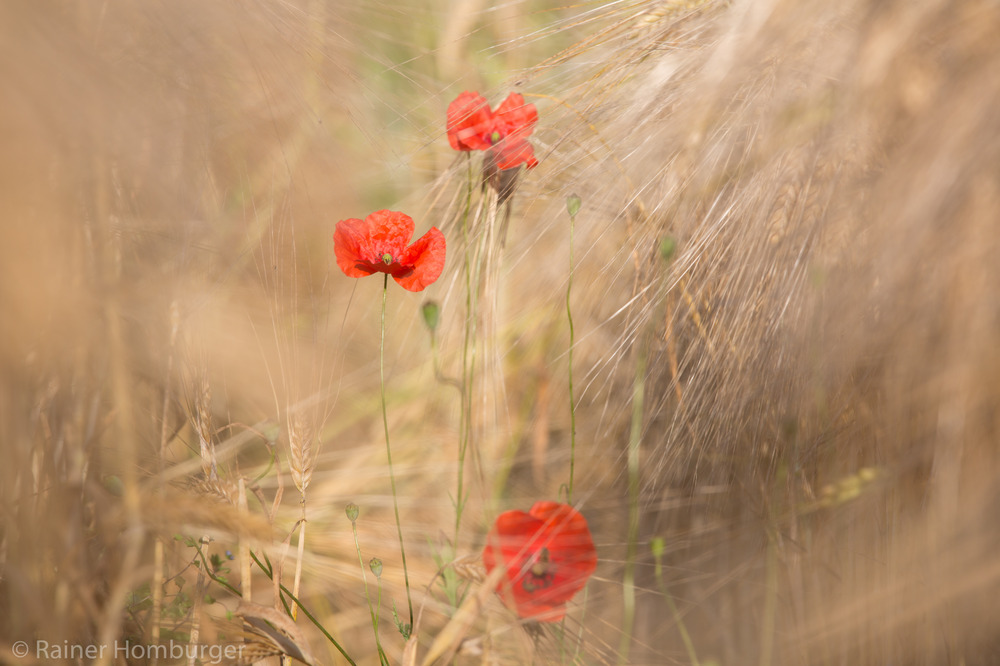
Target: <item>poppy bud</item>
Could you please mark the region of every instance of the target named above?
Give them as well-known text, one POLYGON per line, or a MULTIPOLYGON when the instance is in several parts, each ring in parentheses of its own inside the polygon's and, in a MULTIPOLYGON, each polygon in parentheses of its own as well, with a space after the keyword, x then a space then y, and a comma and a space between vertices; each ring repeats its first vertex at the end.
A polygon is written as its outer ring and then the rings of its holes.
POLYGON ((380 578, 383 569, 383 565, 381 560, 376 557, 372 557, 369 563, 370 569, 376 578, 380 578))
POLYGON ((661 238, 659 248, 661 256, 665 262, 669 262, 676 249, 676 241, 672 236, 666 235, 661 238))
POLYGON ((353 524, 357 519, 359 515, 359 506, 353 503, 349 503, 345 508, 346 515, 353 524))
POLYGON ((665 551, 665 540, 661 537, 654 537, 650 543, 652 554, 655 560, 659 562, 663 556, 665 551))
POLYGON ((427 301, 422 306, 422 316, 429 330, 433 333, 436 329, 439 322, 440 307, 436 301, 427 301))
POLYGON ((491 186, 498 194, 498 203, 502 204, 510 198, 514 192, 521 169, 519 165, 509 168, 501 168, 498 161, 500 157, 499 153, 492 152, 485 155, 483 162, 483 180, 491 186))
POLYGON ((571 218, 575 218, 580 209, 582 202, 581 198, 578 195, 574 194, 566 198, 567 210, 571 218))

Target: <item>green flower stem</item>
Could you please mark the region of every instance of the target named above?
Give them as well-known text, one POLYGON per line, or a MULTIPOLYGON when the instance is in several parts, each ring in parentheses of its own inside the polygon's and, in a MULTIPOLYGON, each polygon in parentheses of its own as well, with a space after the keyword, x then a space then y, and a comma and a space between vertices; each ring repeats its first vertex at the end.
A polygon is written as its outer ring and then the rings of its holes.
MULTIPOLYGON (((273 566, 270 562, 266 554, 262 552, 267 568, 257 560, 257 563, 268 577, 270 580, 272 577, 273 566)), ((292 610, 284 596, 285 595, 279 595, 280 601, 287 615, 291 616, 292 610)), ((256 558, 251 550, 250 554, 256 561, 256 558)))
POLYGON ((768 529, 769 536, 766 554, 766 570, 764 607, 762 611, 762 623, 759 666, 771 666, 773 659, 775 632, 775 621, 777 605, 778 583, 778 559, 776 539, 773 529, 768 529))
POLYGON ((694 644, 687 630, 681 614, 673 598, 668 589, 663 577, 662 556, 664 545, 662 538, 653 539, 652 549, 654 560, 654 575, 661 593, 669 606, 682 640, 688 653, 688 656, 692 666, 700 666, 694 644))
POLYGON ((571 424, 571 452, 569 472, 569 481, 567 491, 567 503, 572 505, 572 499, 574 483, 575 459, 575 439, 576 431, 574 390, 573 385, 573 352, 575 340, 573 319, 571 309, 571 295, 574 266, 573 239, 574 231, 575 213, 570 211, 569 259, 569 274, 566 295, 566 307, 569 331, 568 368, 568 383, 571 424))
POLYGON ((452 547, 457 551, 461 520, 464 507, 464 476, 465 458, 471 436, 471 386, 475 355, 473 299, 471 260, 469 244, 469 217, 472 202, 473 178, 471 156, 467 161, 468 167, 466 200, 462 224, 463 239, 465 250, 466 316, 463 345, 459 435, 460 435, 458 455, 457 485, 455 501, 456 510, 454 542, 452 547), (470 343, 472 346, 470 360, 470 343))
MULTIPOLYGON (((381 599, 382 591, 380 577, 377 577, 377 601, 375 613, 373 615, 373 619, 376 635, 378 638, 378 628, 381 603, 381 599)), ((378 644, 378 651, 381 666, 389 666, 389 660, 379 641, 378 644)))
POLYGON ((647 360, 645 347, 639 347, 636 365, 632 403, 632 415, 628 453, 628 475, 629 509, 627 547, 623 585, 624 612, 622 634, 618 655, 619 663, 627 663, 635 617, 635 564, 637 549, 639 518, 639 457, 642 434, 642 421, 647 360))
POLYGON ((386 306, 389 274, 385 272, 384 277, 380 332, 380 353, 379 357, 380 373, 380 388, 382 413, 386 446, 387 457, 393 501, 394 511, 400 547, 402 564, 409 611, 410 626, 413 627, 413 609, 411 597, 403 538, 399 514, 397 493, 391 455, 385 391, 384 370, 384 351, 386 306))
MULTIPOLYGON (((352 521, 352 530, 356 547, 356 551, 359 559, 359 563, 361 568, 366 599, 369 609, 378 652, 381 658, 384 652, 380 642, 380 637, 378 631, 378 620, 376 612, 371 603, 365 568, 361 552, 357 529, 355 521, 352 521)), ((379 600, 381 595, 381 589, 379 586, 379 600)))

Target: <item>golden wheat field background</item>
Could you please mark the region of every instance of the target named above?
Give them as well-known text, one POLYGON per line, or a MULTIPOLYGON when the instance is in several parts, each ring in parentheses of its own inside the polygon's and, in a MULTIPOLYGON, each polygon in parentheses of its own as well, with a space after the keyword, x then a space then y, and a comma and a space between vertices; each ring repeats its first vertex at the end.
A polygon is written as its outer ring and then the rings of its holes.
POLYGON ((293 659, 318 664, 530 664, 873 665, 1000 664, 1000 4, 993 0, 630 0, 572 3, 543 0, 247 0, 39 0, 0 3, 0 193, 0 659, 5 663, 221 663, 235 660, 213 652, 159 655, 148 647, 242 644, 241 661, 293 659), (566 497, 573 464, 572 502, 591 525, 598 568, 561 623, 521 621, 484 583, 480 553, 496 514, 566 497), (409 622, 380 400, 381 278, 348 279, 333 260, 333 225, 384 208, 408 212, 421 234, 434 225, 448 238, 443 277, 419 295, 388 284, 384 347, 385 403, 415 625, 406 641, 393 621, 409 622), (478 158, 451 150, 445 135, 445 110, 463 90, 478 90, 494 104, 515 90, 537 107, 536 168, 522 172, 507 203, 479 185, 478 158), (425 301, 439 303, 441 322, 433 338, 420 315, 425 301), (572 222, 565 202, 573 195, 582 203, 572 222), (372 556, 384 563, 380 579, 366 566, 372 556), (355 533, 344 507, 359 507, 355 533))

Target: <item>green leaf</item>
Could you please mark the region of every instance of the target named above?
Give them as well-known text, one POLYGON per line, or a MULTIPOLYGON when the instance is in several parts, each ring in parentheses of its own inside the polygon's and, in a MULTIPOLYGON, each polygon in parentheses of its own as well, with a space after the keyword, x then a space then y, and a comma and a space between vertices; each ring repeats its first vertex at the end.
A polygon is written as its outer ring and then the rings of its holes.
POLYGON ((411 625, 408 623, 405 624, 400 621, 396 607, 395 602, 393 599, 392 607, 394 623, 405 641, 410 638, 411 629, 411 625))

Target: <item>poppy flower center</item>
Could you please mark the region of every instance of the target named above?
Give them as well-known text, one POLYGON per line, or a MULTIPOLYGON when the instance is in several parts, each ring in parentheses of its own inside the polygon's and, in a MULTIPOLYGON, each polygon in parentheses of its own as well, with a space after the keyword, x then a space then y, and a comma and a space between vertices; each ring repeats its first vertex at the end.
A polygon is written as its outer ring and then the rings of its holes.
POLYGON ((495 145, 502 138, 500 132, 496 131, 494 131, 491 135, 490 137, 491 143, 495 145))
POLYGON ((383 262, 387 265, 391 265, 393 260, 392 255, 389 253, 385 253, 382 257, 383 262))
POLYGON ((547 548, 542 548, 539 557, 532 565, 522 582, 522 586, 524 590, 530 593, 538 589, 543 589, 549 587, 553 582, 555 574, 555 568, 551 561, 549 552, 547 548))

